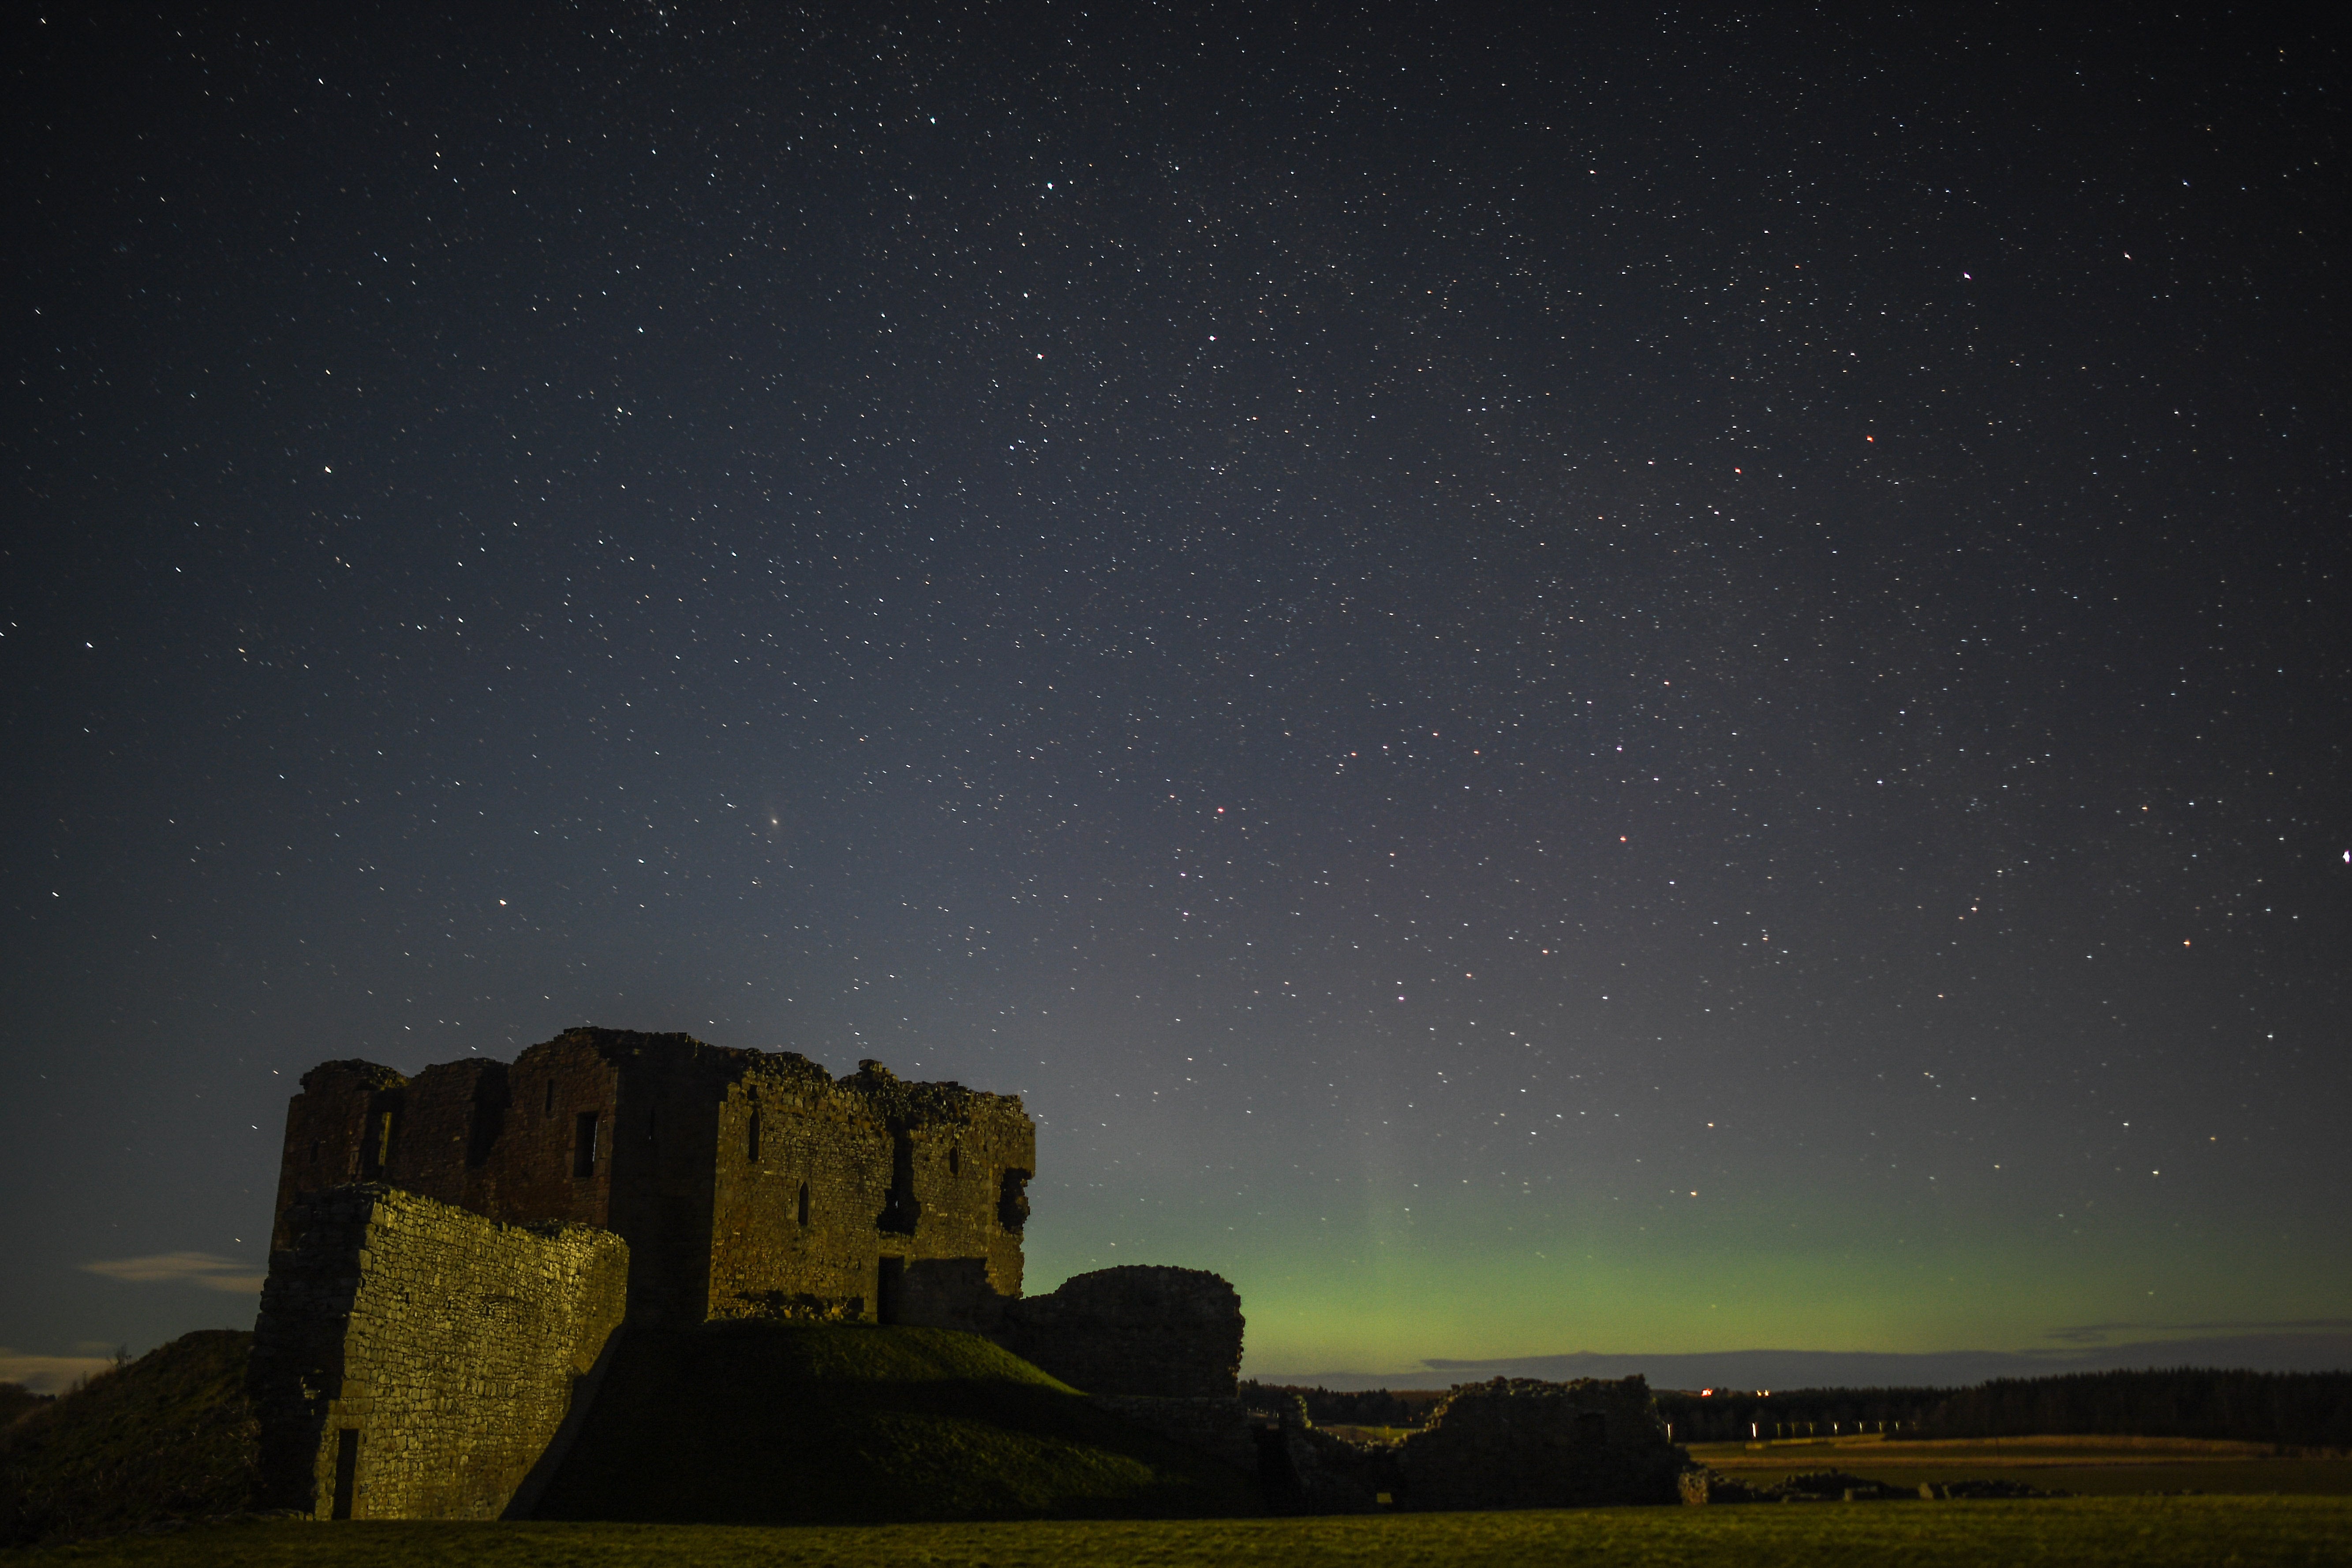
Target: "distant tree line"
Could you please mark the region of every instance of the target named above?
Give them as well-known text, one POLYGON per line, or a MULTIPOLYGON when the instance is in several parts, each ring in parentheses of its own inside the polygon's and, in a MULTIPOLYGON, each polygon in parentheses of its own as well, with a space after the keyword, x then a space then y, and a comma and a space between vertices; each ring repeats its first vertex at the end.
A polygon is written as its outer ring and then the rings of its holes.
POLYGON ((1409 1390, 1332 1391, 1318 1386, 1264 1384, 1246 1379, 1238 1385, 1238 1394, 1244 1403, 1272 1407, 1297 1396, 1304 1401, 1309 1419, 1318 1425, 1346 1425, 1373 1426, 1417 1426, 1425 1419, 1428 1410, 1446 1396, 1450 1390, 1409 1390))
POLYGON ((1975 1437, 2052 1434, 2088 1434, 2190 1437, 2307 1447, 2352 1447, 2352 1373, 2281 1373, 2186 1368, 2175 1370, 2080 1373, 2034 1379, 2003 1379, 1947 1394, 1920 1424, 1923 1436, 1975 1437))
MULTIPOLYGON (((2352 1373, 2288 1373, 2183 1368, 2172 1370, 2072 1373, 2029 1379, 2000 1379, 1969 1388, 1825 1388, 1782 1390, 1659 1391, 1655 1402, 1678 1443, 1876 1433, 1923 1438, 2085 1435, 2171 1436, 2305 1447, 2352 1447, 2352 1373)), ((1418 1426, 1446 1390, 1344 1391, 1244 1382, 1239 1389, 1244 1399, 1268 1402, 1297 1395, 1318 1425, 1418 1426)))

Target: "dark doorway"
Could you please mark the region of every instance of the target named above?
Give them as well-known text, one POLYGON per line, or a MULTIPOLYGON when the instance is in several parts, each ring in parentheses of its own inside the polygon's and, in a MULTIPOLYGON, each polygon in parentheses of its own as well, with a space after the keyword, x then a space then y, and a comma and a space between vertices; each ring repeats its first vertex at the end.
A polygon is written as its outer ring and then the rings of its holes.
POLYGON ((389 1109, 373 1109, 369 1112, 364 1128, 361 1153, 361 1173, 363 1179, 373 1181, 381 1177, 387 1163, 392 1135, 393 1113, 389 1109))
POLYGON ((1290 1511, 1296 1507, 1300 1492, 1300 1480, 1283 1431, 1279 1426, 1256 1426, 1252 1434, 1255 1445, 1258 1481, 1268 1506, 1279 1511, 1290 1511))
POLYGON ((576 1121, 573 1175, 578 1178, 586 1178, 594 1175, 597 1155, 598 1113, 592 1111, 579 1113, 576 1121))
POLYGON ((916 1233, 920 1206, 914 1191, 914 1147, 910 1133, 903 1129, 893 1129, 893 1180, 886 1206, 877 1221, 877 1228, 887 1234, 911 1236, 916 1233))
POLYGON ((903 1305, 905 1288, 905 1258, 897 1257, 886 1257, 880 1259, 877 1297, 877 1321, 886 1325, 898 1322, 903 1305))
POLYGON ((352 1519, 356 1487, 356 1468, 361 1433, 355 1428, 345 1428, 338 1431, 331 1519, 341 1521, 352 1519))
POLYGON ((502 1066, 491 1070, 487 1068, 476 1079, 466 1162, 469 1169, 478 1169, 486 1164, 501 1134, 509 1097, 507 1075, 502 1066))

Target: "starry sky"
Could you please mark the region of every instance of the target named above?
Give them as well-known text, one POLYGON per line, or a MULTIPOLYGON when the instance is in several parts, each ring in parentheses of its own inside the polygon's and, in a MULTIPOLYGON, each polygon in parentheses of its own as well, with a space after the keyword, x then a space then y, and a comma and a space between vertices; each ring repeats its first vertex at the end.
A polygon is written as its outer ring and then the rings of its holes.
POLYGON ((251 1320, 286 1096, 316 1060, 504 1057, 580 1022, 666 1031, 1019 1092, 1040 1124, 1029 1285, 1127 1261, 1215 1268, 1243 1293, 1250 1373, 1403 1374, 1427 1360, 1779 1350, 2032 1352, 2249 1334, 2327 1366, 2352 1342, 2347 675, 2343 57, 2333 40, 2276 22, 2127 13, 2080 27, 2036 6, 1758 15, 1726 8, 647 6, 357 6, 260 22, 229 6, 15 17, 9 37, 0 789, 0 1374, 251 1320))

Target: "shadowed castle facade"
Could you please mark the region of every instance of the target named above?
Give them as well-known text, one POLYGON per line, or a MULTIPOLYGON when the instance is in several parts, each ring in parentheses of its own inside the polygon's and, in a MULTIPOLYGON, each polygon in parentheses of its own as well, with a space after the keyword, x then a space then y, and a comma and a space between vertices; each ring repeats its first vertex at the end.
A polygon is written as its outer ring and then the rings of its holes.
POLYGON ((986 1330, 1022 1287, 1025 1187, 1034 1169, 1035 1131, 1018 1098, 898 1079, 875 1061, 837 1080, 802 1055, 715 1047, 685 1036, 579 1028, 526 1050, 511 1064, 477 1058, 430 1067, 410 1079, 367 1061, 330 1061, 307 1073, 289 1109, 272 1250, 292 1246, 292 1215, 306 1194, 356 1183, 384 1183, 501 1223, 583 1225, 618 1235, 629 1247, 628 1317, 677 1326, 737 1316, 820 1317, 986 1330))

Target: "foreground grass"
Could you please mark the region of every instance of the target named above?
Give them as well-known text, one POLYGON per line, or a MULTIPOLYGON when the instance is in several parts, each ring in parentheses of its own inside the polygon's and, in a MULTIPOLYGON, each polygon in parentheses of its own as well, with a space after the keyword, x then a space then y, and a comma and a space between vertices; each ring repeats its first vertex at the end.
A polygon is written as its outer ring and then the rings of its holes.
POLYGON ((2352 1496, 2352 1456, 2314 1450, 2276 1455, 2265 1445, 2172 1438, 2080 1436, 1890 1442, 1873 1437, 1760 1445, 1693 1445, 1693 1459, 1751 1484, 1769 1485, 1796 1474, 1833 1468, 1898 1487, 1998 1478, 2092 1497, 2183 1491, 2245 1495, 2301 1494, 2352 1496))
POLYGON ((1328 1565, 1332 1568, 1504 1568, 1572 1562, 1579 1568, 1832 1568, 1845 1563, 1929 1568, 1984 1568, 1987 1564, 2148 1565, 2342 1565, 2352 1536, 2352 1500, 2312 1498, 2187 1498, 2007 1502, 1892 1503, 1404 1515, 1352 1518, 761 1528, 701 1525, 359 1523, 275 1522, 195 1526, 173 1533, 30 1549, 12 1555, 26 1564, 87 1564, 98 1568, 397 1568, 423 1561, 455 1568, 816 1568, 923 1564, 929 1568, 1188 1568, 1193 1564, 1328 1565))

